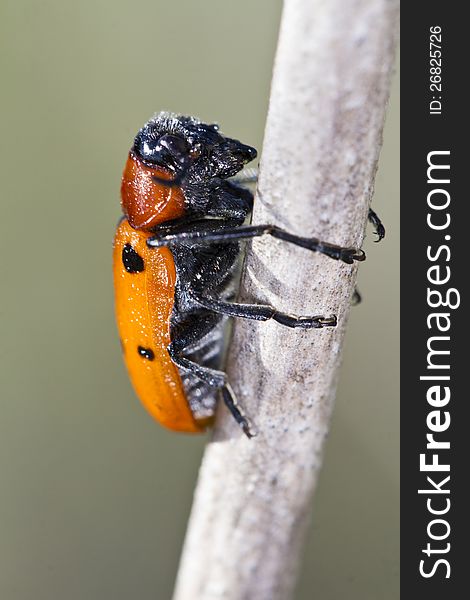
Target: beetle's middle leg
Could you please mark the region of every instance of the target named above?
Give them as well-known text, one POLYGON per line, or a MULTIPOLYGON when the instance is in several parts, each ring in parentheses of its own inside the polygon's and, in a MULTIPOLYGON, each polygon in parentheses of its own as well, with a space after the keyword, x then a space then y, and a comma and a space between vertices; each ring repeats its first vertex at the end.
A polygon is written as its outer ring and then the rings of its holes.
POLYGON ((285 326, 292 328, 300 328, 307 329, 328 327, 337 326, 337 319, 335 315, 327 317, 322 315, 312 316, 298 316, 285 313, 279 311, 270 305, 262 304, 242 304, 234 302, 230 302, 211 297, 193 290, 190 293, 192 298, 200 305, 209 310, 232 317, 237 317, 261 321, 266 321, 271 319, 285 326))

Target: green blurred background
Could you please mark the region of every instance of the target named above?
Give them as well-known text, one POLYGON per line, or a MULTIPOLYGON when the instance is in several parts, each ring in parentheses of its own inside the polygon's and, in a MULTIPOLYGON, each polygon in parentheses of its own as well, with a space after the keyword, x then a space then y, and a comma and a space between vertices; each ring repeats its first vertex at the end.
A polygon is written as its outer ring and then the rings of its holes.
MULTIPOLYGON (((282 1, 278 0, 223 2, 212 0, 165 2, 161 0, 84 0, 74 3, 61 0, 3 0, 0 6, 2 90, 0 111, 2 204, 0 486, 0 598, 7 600, 169 599, 205 438, 176 435, 159 428, 146 414, 134 396, 123 366, 113 318, 111 243, 119 212, 120 175, 132 137, 155 110, 170 109, 221 123, 225 132, 260 149, 282 1)), ((398 91, 395 76, 374 203, 389 231, 382 245, 372 244, 371 230, 365 243, 369 261, 361 267, 359 281, 365 302, 352 311, 338 398, 297 598, 391 600, 398 596, 398 91)))

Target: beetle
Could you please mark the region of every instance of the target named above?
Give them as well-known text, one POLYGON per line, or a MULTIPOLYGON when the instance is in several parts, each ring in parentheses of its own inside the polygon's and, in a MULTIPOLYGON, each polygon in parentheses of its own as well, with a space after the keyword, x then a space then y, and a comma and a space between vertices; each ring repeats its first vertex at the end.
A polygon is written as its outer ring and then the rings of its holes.
MULTIPOLYGON (((267 235, 350 264, 366 259, 361 249, 327 243, 315 238, 300 237, 273 225, 245 225, 253 206, 253 193, 234 178, 258 154, 254 148, 221 134, 217 125, 204 123, 193 117, 161 112, 153 116, 138 133, 128 156, 122 177, 121 202, 124 215, 118 226, 114 241, 113 259, 116 316, 125 362, 136 393, 150 414, 167 428, 187 432, 203 432, 212 422, 219 393, 235 419, 249 438, 255 434, 254 428, 237 401, 226 375, 221 369, 222 347, 227 316, 265 321, 271 319, 290 328, 316 329, 336 326, 336 316, 297 316, 284 313, 269 305, 236 303, 234 282, 241 242, 262 235, 267 235)), ((369 213, 380 237, 379 220, 369 213)))

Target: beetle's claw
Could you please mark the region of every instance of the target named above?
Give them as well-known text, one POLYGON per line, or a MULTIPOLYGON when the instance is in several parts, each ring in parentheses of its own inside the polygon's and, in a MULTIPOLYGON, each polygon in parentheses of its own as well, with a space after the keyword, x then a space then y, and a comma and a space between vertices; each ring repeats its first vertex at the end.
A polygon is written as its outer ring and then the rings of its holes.
POLYGON ((257 436, 258 435, 258 431, 250 421, 246 418, 244 418, 240 425, 242 429, 246 436, 250 439, 257 436))

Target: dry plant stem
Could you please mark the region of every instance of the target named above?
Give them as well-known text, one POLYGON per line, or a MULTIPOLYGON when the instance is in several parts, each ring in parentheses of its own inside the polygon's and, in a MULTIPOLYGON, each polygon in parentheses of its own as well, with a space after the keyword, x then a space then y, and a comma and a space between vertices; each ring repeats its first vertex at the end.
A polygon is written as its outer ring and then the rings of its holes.
MULTIPOLYGON (((284 600, 292 596, 311 505, 317 483, 335 392, 342 345, 357 269, 270 238, 255 240, 248 252, 240 300, 268 302, 282 310, 295 314, 338 315, 339 327, 320 330, 291 330, 276 323, 236 322, 227 370, 238 398, 258 428, 259 435, 250 441, 242 434, 224 407, 220 409, 214 436, 204 456, 173 600, 229 599, 234 600, 284 600)), ((398 0, 285 0, 263 151, 254 223, 274 223, 301 235, 312 235, 337 244, 361 246, 379 153, 395 45, 398 11, 398 0)))

